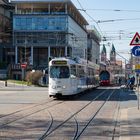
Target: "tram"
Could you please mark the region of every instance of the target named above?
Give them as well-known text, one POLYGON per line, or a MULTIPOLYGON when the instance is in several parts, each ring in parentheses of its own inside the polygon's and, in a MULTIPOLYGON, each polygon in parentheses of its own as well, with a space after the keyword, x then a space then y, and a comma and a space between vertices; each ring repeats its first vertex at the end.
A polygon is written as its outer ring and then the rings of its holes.
POLYGON ((49 96, 52 97, 56 97, 72 95, 77 94, 85 90, 99 86, 99 66, 96 64, 80 58, 75 58, 75 59, 60 57, 62 58, 56 58, 52 59, 49 63, 49 96))
POLYGON ((99 75, 100 79, 100 86, 109 86, 110 84, 110 73, 106 70, 102 70, 104 71, 101 71, 99 75))

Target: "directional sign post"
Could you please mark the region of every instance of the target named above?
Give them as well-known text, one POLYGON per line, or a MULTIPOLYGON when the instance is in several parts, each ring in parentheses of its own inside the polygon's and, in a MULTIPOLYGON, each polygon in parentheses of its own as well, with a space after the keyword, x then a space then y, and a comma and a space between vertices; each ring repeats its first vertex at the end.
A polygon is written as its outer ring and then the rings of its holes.
POLYGON ((22 82, 24 80, 25 76, 25 70, 27 66, 27 63, 23 63, 21 64, 22 76, 22 82))
POLYGON ((26 65, 28 64, 24 63, 22 65, 21 63, 21 68, 24 69, 28 66, 26 65))
POLYGON ((131 51, 132 51, 132 54, 136 56, 140 56, 140 46, 134 46, 131 51))
MULTIPOLYGON (((140 36, 138 32, 137 31, 133 38, 130 44, 131 46, 135 46, 132 48, 132 54, 137 57, 139 57, 140 55, 140 36)), ((139 109, 139 78, 140 68, 140 64, 136 64, 138 65, 135 65, 135 71, 137 74, 137 87, 138 95, 137 93, 138 105, 138 111, 139 109)))
POLYGON ((139 101, 140 103, 139 98, 139 73, 137 73, 137 86, 138 92, 137 96, 138 102, 138 111, 139 109, 139 101))
POLYGON ((140 73, 140 64, 136 64, 135 67, 135 71, 136 73, 140 73))

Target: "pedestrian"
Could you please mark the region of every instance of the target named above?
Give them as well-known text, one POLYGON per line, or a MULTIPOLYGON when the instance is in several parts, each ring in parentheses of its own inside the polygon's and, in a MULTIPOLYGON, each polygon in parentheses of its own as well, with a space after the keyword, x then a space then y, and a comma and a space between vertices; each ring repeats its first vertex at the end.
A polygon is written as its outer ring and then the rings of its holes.
POLYGON ((133 90, 135 82, 135 77, 134 76, 130 78, 130 89, 132 89, 133 90))
POLYGON ((43 78, 43 84, 46 85, 46 75, 44 75, 43 78))
POLYGON ((130 78, 127 79, 126 88, 129 89, 130 89, 130 78))
POLYGON ((119 86, 121 86, 122 79, 120 77, 119 80, 119 86))

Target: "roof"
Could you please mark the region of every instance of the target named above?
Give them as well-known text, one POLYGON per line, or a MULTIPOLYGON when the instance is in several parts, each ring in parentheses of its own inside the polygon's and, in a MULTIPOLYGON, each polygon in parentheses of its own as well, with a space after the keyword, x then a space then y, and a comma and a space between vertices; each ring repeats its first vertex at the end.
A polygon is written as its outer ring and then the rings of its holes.
POLYGON ((103 43, 103 48, 101 53, 106 53, 106 48, 104 44, 103 43))
POLYGON ((112 46, 111 54, 116 53, 116 51, 113 43, 112 46))
POLYGON ((33 2, 70 2, 72 0, 9 0, 9 2, 14 3, 21 3, 19 2, 23 3, 22 2, 24 3, 27 2, 25 3, 30 2, 28 3, 33 2))
POLYGON ((122 61, 120 60, 116 60, 116 64, 120 66, 122 66, 122 61))
POLYGON ((106 63, 101 61, 100 64, 101 65, 106 66, 106 63))
POLYGON ((8 0, 0 0, 0 6, 2 6, 4 8, 10 10, 8 9, 13 9, 13 6, 10 4, 9 4, 8 0))
MULTIPOLYGON (((45 4, 50 3, 67 3, 70 8, 74 14, 68 14, 71 15, 73 17, 75 18, 73 19, 77 19, 77 16, 79 18, 78 21, 83 23, 83 25, 88 25, 88 23, 86 19, 84 17, 79 11, 76 7, 71 0, 9 0, 9 2, 11 2, 13 4, 18 4, 16 5, 20 4, 18 5, 29 4, 40 4, 38 3, 42 4, 43 2, 43 4, 47 3, 45 4)), ((69 13, 71 12, 70 10, 69 13)))
POLYGON ((50 62, 51 65, 53 61, 67 61, 67 64, 75 64, 80 65, 78 64, 83 65, 85 65, 83 66, 88 65, 88 67, 94 67, 95 69, 99 69, 99 65, 94 63, 95 62, 88 61, 84 59, 78 57, 71 59, 73 58, 60 57, 56 57, 58 58, 53 58, 50 62))

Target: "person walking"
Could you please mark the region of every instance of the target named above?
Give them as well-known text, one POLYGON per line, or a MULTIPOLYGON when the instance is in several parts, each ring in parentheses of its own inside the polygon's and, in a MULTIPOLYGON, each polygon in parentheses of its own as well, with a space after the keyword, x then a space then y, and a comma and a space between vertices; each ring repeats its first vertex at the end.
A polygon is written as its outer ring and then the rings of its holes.
POLYGON ((128 78, 126 82, 126 89, 128 89, 129 91, 130 87, 130 83, 131 85, 130 78, 128 78))
POLYGON ((122 80, 120 77, 118 81, 119 81, 119 86, 121 86, 122 80))
POLYGON ((135 77, 134 76, 130 78, 130 89, 133 90, 135 82, 135 77))

